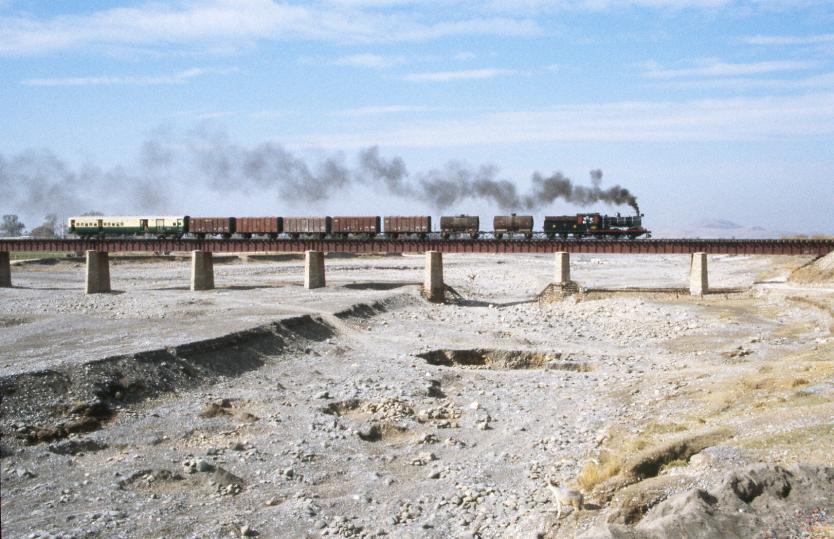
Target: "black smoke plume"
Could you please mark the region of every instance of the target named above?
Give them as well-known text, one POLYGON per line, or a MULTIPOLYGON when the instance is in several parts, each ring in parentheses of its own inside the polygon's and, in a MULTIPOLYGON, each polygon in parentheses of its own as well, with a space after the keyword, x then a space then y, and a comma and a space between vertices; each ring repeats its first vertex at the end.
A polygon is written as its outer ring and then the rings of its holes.
POLYGON ((629 190, 618 185, 605 189, 601 188, 602 170, 593 170, 590 172, 592 183, 591 187, 580 186, 574 185, 572 181, 558 172, 548 177, 543 176, 537 172, 532 177, 533 187, 530 194, 524 197, 524 207, 530 209, 537 209, 551 204, 558 199, 584 207, 600 202, 612 205, 627 205, 631 207, 639 214, 639 208, 636 197, 629 190))
POLYGON ((230 142, 225 133, 198 129, 181 137, 165 131, 158 131, 144 143, 134 165, 105 169, 91 164, 73 168, 47 150, 30 150, 11 156, 0 155, 0 210, 34 215, 57 214, 63 217, 81 212, 94 205, 107 213, 188 212, 187 202, 172 203, 172 186, 184 185, 193 190, 210 190, 220 195, 237 192, 255 197, 276 196, 276 211, 343 196, 353 186, 364 187, 388 195, 421 202, 435 210, 449 210, 468 200, 485 201, 505 211, 538 210, 559 201, 585 207, 598 203, 630 206, 639 212, 636 198, 626 189, 618 185, 602 189, 602 170, 591 170, 591 186, 576 185, 559 172, 546 176, 537 172, 532 175, 530 190, 522 194, 510 179, 500 177, 498 169, 492 165, 473 167, 460 161, 451 161, 442 167, 411 175, 401 157, 383 158, 376 146, 359 151, 355 167, 348 165, 343 154, 325 156, 316 161, 303 158, 275 143, 246 147, 230 142))

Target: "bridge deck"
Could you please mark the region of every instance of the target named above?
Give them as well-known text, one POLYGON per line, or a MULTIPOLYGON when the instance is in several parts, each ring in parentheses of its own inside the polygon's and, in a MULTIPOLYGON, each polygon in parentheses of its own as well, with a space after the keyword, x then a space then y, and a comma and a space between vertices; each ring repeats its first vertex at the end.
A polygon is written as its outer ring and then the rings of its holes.
POLYGON ((834 240, 774 240, 712 239, 583 240, 448 240, 348 240, 236 239, 224 240, 172 239, 168 240, 146 239, 107 239, 103 240, 61 239, 50 240, 38 239, 0 239, 0 251, 56 251, 79 252, 90 250, 113 252, 173 252, 199 250, 213 252, 302 252, 308 250, 356 253, 415 253, 427 251, 438 251, 446 253, 550 253, 562 251, 575 253, 622 254, 686 254, 696 252, 714 254, 781 255, 824 255, 834 250, 834 240))

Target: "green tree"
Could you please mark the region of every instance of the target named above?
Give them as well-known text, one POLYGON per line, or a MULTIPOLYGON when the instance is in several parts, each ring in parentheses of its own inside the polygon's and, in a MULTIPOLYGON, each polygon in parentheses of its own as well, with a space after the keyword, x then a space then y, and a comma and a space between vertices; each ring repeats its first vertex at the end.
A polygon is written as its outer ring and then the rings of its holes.
POLYGON ((11 214, 13 215, 2 215, 2 222, 0 225, 0 236, 5 237, 16 237, 22 235, 25 225, 21 222, 19 220, 17 215, 11 214))

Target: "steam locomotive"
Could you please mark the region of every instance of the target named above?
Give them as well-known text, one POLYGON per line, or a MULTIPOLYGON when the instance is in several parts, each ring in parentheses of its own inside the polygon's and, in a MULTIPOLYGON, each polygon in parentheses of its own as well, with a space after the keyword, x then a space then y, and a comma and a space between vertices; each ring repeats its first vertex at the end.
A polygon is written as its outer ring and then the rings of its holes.
POLYGON ((462 215, 441 217, 439 231, 433 231, 431 216, 381 216, 253 217, 131 216, 81 216, 68 218, 68 232, 82 238, 130 237, 139 238, 219 238, 228 239, 235 237, 249 239, 254 237, 275 239, 279 237, 319 239, 342 239, 355 238, 372 239, 380 235, 390 239, 419 239, 438 238, 442 240, 465 238, 476 239, 486 235, 501 240, 504 236, 531 240, 535 237, 559 238, 627 238, 650 237, 650 231, 642 227, 643 214, 628 216, 611 216, 598 213, 586 213, 573 215, 545 216, 542 232, 534 231, 534 216, 515 215, 493 217, 493 232, 481 232, 479 216, 462 215))

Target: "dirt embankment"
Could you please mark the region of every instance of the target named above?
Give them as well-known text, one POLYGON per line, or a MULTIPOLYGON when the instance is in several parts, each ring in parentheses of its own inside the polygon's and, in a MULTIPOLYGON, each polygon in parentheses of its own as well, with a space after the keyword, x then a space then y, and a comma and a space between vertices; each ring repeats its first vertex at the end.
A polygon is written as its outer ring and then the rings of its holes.
POLYGON ((110 357, 73 367, 7 376, 0 379, 3 440, 21 440, 28 444, 52 441, 65 438, 72 434, 97 430, 104 423, 114 418, 121 408, 161 394, 209 383, 223 377, 232 377, 261 367, 266 357, 304 348, 305 341, 322 341, 333 336, 336 329, 320 317, 299 316, 247 330, 179 346, 133 354, 110 357))
POLYGON ((817 283, 834 284, 834 251, 829 254, 819 258, 795 270, 790 274, 789 279, 791 282, 807 284, 817 283))

